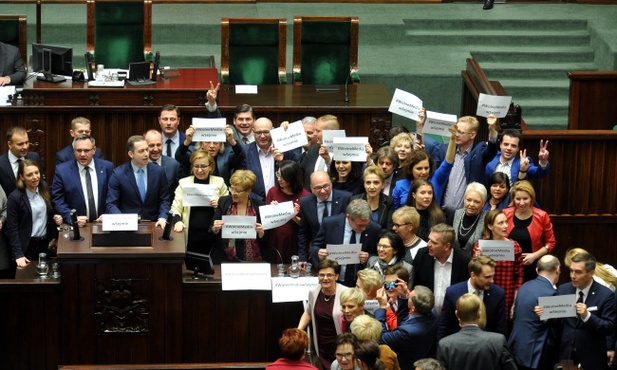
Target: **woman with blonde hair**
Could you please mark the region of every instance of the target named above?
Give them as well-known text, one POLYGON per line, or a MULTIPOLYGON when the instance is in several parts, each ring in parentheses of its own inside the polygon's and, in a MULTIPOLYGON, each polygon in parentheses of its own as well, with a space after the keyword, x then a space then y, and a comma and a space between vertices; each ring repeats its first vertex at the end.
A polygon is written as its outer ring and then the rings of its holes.
POLYGON ((393 223, 392 230, 401 237, 406 250, 403 260, 411 265, 419 249, 427 246, 426 241, 419 237, 416 233, 418 232, 420 224, 420 215, 414 207, 408 206, 403 206, 395 211, 392 216, 393 223))
POLYGON ((363 290, 358 288, 351 288, 341 293, 340 299, 341 309, 343 316, 343 332, 351 332, 350 325, 357 316, 366 314, 364 308, 367 297, 363 290))
MULTIPOLYGON (((367 315, 360 315, 351 323, 351 331, 360 341, 365 340, 370 340, 378 343, 381 337, 382 327, 380 322, 374 318, 367 315)), ((397 354, 386 344, 379 344, 380 356, 381 361, 384 365, 386 370, 399 370, 400 368, 397 354)))
MULTIPOLYGON (((616 288, 617 284, 617 270, 612 266, 608 264, 604 264, 596 261, 596 266, 593 278, 595 281, 610 289, 614 292, 616 288)), ((566 255, 564 259, 564 264, 568 267, 570 266, 573 257, 578 254, 584 253, 588 253, 585 249, 581 248, 572 248, 567 250, 566 255)))
POLYGON ((371 165, 364 170, 363 179, 364 192, 353 196, 351 199, 362 199, 367 201, 371 209, 371 220, 376 222, 384 229, 392 229, 392 214, 394 211, 393 198, 383 193, 382 191, 385 185, 386 176, 383 170, 379 167, 375 165, 371 165))

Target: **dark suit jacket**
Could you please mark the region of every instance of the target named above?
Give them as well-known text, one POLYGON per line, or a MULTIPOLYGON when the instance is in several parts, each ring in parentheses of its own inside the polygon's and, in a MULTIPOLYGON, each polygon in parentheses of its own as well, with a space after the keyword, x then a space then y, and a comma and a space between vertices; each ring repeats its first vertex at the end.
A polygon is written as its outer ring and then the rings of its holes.
MULTIPOLYGON (((319 263, 318 251, 322 248, 326 248, 328 244, 344 244, 344 235, 346 220, 346 213, 340 214, 336 214, 323 220, 320 229, 315 238, 312 249, 311 260, 312 265, 316 267, 319 263)), ((379 240, 379 236, 381 232, 381 227, 376 223, 371 221, 361 236, 362 251, 367 252, 372 255, 376 255, 376 246, 379 240)), ((357 277, 356 274, 361 265, 355 264, 353 265, 347 265, 347 271, 345 277, 344 285, 354 288, 357 277)))
MULTIPOLYGON (((455 314, 456 308, 456 301, 463 295, 468 292, 467 280, 447 287, 438 326, 437 339, 439 340, 451 334, 458 332, 460 328, 455 314)), ((486 331, 495 332, 505 335, 506 333, 505 291, 495 284, 491 284, 489 290, 484 292, 483 300, 486 310, 486 331)))
MULTIPOLYGON (((218 176, 224 179, 226 184, 229 185, 229 180, 233 171, 239 168, 243 165, 245 159, 241 144, 237 141, 235 146, 231 147, 227 142, 224 152, 217 155, 216 160, 216 168, 212 173, 213 175, 218 176)), ((184 170, 184 177, 189 176, 190 174, 190 158, 194 151, 194 146, 187 147, 182 142, 175 154, 175 158, 184 170)))
MULTIPOLYGON (((8 153, 5 153, 0 156, 0 184, 8 197, 16 188, 16 179, 10 162, 9 161, 8 153)), ((28 152, 24 158, 33 160, 40 165, 40 157, 38 153, 34 152, 28 152)), ((41 171, 43 170, 41 167, 41 171)))
POLYGON ((494 370, 516 370, 517 368, 508 350, 507 344, 504 335, 495 333, 482 331, 480 328, 474 325, 465 325, 459 332, 451 335, 439 341, 436 358, 444 363, 448 369, 471 369, 494 370))
POLYGON ((304 183, 304 187, 309 191, 311 191, 310 186, 310 176, 314 171, 316 162, 319 157, 319 153, 320 145, 314 145, 309 148, 304 156, 301 155, 302 159, 299 163, 303 173, 304 183))
MULTIPOLYGON (((464 159, 465 175, 467 184, 474 182, 486 183, 484 173, 486 164, 490 162, 494 157, 497 151, 497 143, 492 143, 489 141, 483 141, 473 146, 469 154, 464 159)), ((441 144, 440 148, 444 159, 447 149, 447 144, 441 144)), ((447 183, 444 187, 444 194, 447 187, 447 183)))
MULTIPOLYGON (((298 236, 298 246, 299 260, 305 262, 309 260, 309 249, 319 230, 320 225, 317 213, 317 197, 313 194, 300 198, 300 211, 299 215, 301 219, 298 236)), ((347 192, 332 189, 331 215, 344 213, 350 201, 352 194, 347 192)))
POLYGON ((437 321, 437 317, 432 313, 428 315, 423 315, 411 314, 392 331, 388 331, 386 324, 386 311, 383 309, 377 309, 375 313, 375 318, 382 324, 382 333, 379 343, 388 345, 397 355, 401 369, 406 370, 415 370, 414 362, 423 358, 430 357, 430 353, 432 346, 436 339, 437 321))
MULTIPOLYGON (((57 165, 61 163, 68 162, 76 160, 74 152, 72 145, 68 145, 56 153, 56 163, 57 165)), ((95 153, 94 158, 103 159, 103 154, 101 149, 97 147, 95 153)))
POLYGON ((0 76, 9 76, 11 80, 11 85, 21 85, 24 83, 26 76, 26 72, 22 57, 17 47, 0 42, 0 76))
POLYGON ((179 180, 183 174, 182 168, 177 160, 173 158, 162 155, 161 158, 161 164, 165 171, 165 173, 169 187, 170 202, 172 202, 176 188, 179 180))
POLYGON ((163 167, 148 162, 147 169, 147 192, 145 201, 142 202, 133 170, 130 162, 127 162, 114 170, 109 182, 109 187, 107 195, 107 213, 136 213, 140 215, 142 220, 156 221, 161 218, 166 219, 170 206, 169 188, 163 167))
MULTIPOLYGON (((594 281, 593 280, 585 303, 589 309, 596 308, 590 312, 591 317, 584 323, 579 317, 567 318, 562 319, 561 332, 560 359, 569 359, 573 348, 576 346, 578 360, 584 369, 607 369, 607 336, 613 335, 615 330, 616 308, 615 295, 607 288, 594 281)), ((569 282, 558 287, 557 295, 576 294, 576 288, 569 282)))
MULTIPOLYGON (((391 230, 393 226, 392 215, 394 211, 394 202, 393 198, 382 193, 380 195, 380 204, 378 210, 378 218, 377 222, 381 227, 382 229, 391 230)), ((366 193, 360 193, 362 194, 353 195, 351 200, 358 199, 362 199, 366 201, 367 197, 366 193)))
MULTIPOLYGON (((548 176, 550 171, 550 161, 544 169, 540 165, 535 165, 531 157, 528 156, 529 162, 529 166, 526 179, 540 179, 548 176)), ((499 163, 501 152, 496 152, 496 153, 490 162, 487 163, 485 167, 485 178, 483 183, 486 184, 489 182, 490 178, 494 173, 496 167, 499 163)), ((509 175, 511 182, 515 182, 518 181, 518 175, 520 168, 520 157, 518 153, 513 162, 511 168, 511 172, 509 175)))
MULTIPOLYGON (((51 191, 52 201, 56 213, 61 215, 66 223, 71 223, 70 213, 73 208, 77 211, 76 215, 81 216, 87 216, 87 212, 85 191, 82 187, 77 161, 74 158, 72 161, 61 163, 56 166, 54 178, 51 191)), ((94 158, 98 187, 98 208, 97 217, 105 212, 105 205, 109 180, 113 172, 114 167, 112 163, 102 159, 94 158)))
POLYGON ((508 344, 516 364, 530 368, 539 368, 543 351, 546 345, 549 334, 549 328, 545 322, 541 321, 534 311, 534 307, 538 304, 538 297, 555 296, 556 290, 548 279, 539 275, 536 279, 528 281, 522 285, 518 292, 515 304, 515 311, 513 329, 509 337, 508 344))
MULTIPOLYGON (((428 254, 428 248, 421 248, 417 253, 416 257, 413 261, 413 271, 414 275, 413 280, 413 286, 422 285, 434 291, 434 258, 428 254)), ((468 264, 471 259, 466 253, 456 248, 451 250, 454 254, 452 264, 452 272, 450 285, 452 285, 462 281, 466 281, 469 277, 468 264)))
MULTIPOLYGON (((13 260, 24 257, 30 242, 32 230, 32 212, 29 199, 25 191, 17 189, 9 195, 7 203, 7 209, 6 232, 10 249, 12 253, 13 260)), ((53 222, 53 210, 48 206, 46 231, 48 240, 52 239, 56 229, 53 222)))

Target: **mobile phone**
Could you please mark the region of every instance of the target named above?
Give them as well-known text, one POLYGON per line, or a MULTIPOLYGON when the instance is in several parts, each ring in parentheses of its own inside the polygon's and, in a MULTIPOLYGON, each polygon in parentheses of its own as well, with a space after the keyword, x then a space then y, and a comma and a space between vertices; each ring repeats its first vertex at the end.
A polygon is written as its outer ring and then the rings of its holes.
POLYGON ((384 288, 387 290, 391 290, 398 286, 398 281, 390 281, 392 282, 387 282, 384 284, 384 288))

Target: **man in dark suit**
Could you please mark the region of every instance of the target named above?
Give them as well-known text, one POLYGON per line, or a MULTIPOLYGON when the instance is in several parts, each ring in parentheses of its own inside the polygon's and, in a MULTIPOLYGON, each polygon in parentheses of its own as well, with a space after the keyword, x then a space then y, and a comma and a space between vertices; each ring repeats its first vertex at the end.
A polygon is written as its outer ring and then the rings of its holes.
POLYGON ((506 340, 503 334, 482 331, 479 326, 482 305, 479 297, 472 293, 465 293, 456 303, 456 316, 460 322, 461 330, 457 333, 451 335, 440 340, 438 345, 436 358, 444 363, 447 369, 471 369, 494 370, 516 370, 517 368, 508 350, 506 340))
POLYGON ((571 282, 563 284, 557 289, 557 295, 575 295, 577 300, 575 304, 577 316, 562 319, 561 330, 560 359, 572 359, 575 364, 580 364, 582 368, 600 370, 608 368, 607 351, 607 337, 615 333, 616 308, 615 295, 607 288, 594 281, 593 276, 595 271, 596 259, 588 253, 581 253, 574 256, 570 265, 570 274, 571 282))
POLYGON ((0 86, 9 85, 21 85, 25 81, 26 75, 26 70, 24 66, 23 60, 17 47, 0 42, 0 76, 0 86))
POLYGON ((85 226, 86 222, 100 221, 100 215, 104 213, 109 179, 113 172, 113 164, 108 161, 94 157, 96 148, 95 139, 88 135, 82 134, 75 137, 73 141, 74 153, 74 160, 57 164, 51 191, 52 200, 56 213, 61 215, 65 223, 71 223, 71 209, 75 209, 79 226, 85 226))
POLYGON ((548 325, 539 318, 534 309, 538 304, 538 298, 553 296, 557 293, 555 285, 558 281, 560 273, 560 264, 558 258, 551 255, 545 255, 539 259, 536 269, 538 277, 523 284, 518 291, 515 303, 514 320, 513 328, 509 338, 508 344, 519 370, 551 370, 558 359, 551 356, 546 348, 554 348, 555 344, 549 342, 550 332, 548 325))
POLYGON ((8 151, 0 156, 0 183, 7 197, 16 189, 16 176, 20 161, 24 159, 30 159, 35 161, 40 167, 40 157, 38 153, 28 151, 29 147, 29 141, 28 134, 25 128, 17 126, 10 128, 7 132, 7 139, 8 151))
POLYGON ((329 216, 343 213, 348 205, 352 194, 348 192, 335 189, 332 188, 331 180, 326 172, 322 171, 317 171, 311 174, 311 194, 300 199, 300 211, 299 215, 301 219, 299 227, 298 240, 298 246, 299 260, 302 268, 304 268, 307 261, 309 261, 309 253, 316 235, 324 218, 329 216))
POLYGON ((439 320, 437 338, 439 340, 451 334, 458 332, 460 328, 455 313, 456 302, 463 294, 470 293, 477 295, 484 302, 486 313, 486 331, 506 334, 505 291, 500 287, 494 284, 494 279, 496 262, 492 258, 485 256, 477 256, 470 261, 468 267, 470 278, 466 281, 461 282, 450 286, 446 290, 443 306, 439 320))
POLYGON ((272 121, 267 118, 262 117, 255 121, 253 127, 253 132, 256 141, 243 147, 245 158, 245 168, 252 171, 256 175, 258 179, 252 192, 261 200, 265 200, 267 194, 270 188, 274 187, 276 182, 276 174, 278 163, 284 160, 292 160, 299 163, 300 155, 300 150, 299 148, 282 153, 273 147, 270 132, 273 128, 272 121))
POLYGON ((185 133, 179 130, 178 128, 181 122, 180 109, 176 106, 172 104, 166 104, 162 106, 158 119, 158 122, 161 128, 161 132, 164 143, 163 155, 174 158, 179 145, 185 141, 186 137, 185 133))
POLYGON ((164 228, 170 206, 168 185, 164 169, 160 166, 149 162, 148 145, 143 136, 135 135, 129 138, 127 142, 127 151, 131 160, 115 169, 110 179, 107 197, 107 213, 136 213, 140 215, 142 220, 156 221, 156 227, 164 228))
MULTIPOLYGON (((73 139, 80 135, 92 135, 91 124, 90 120, 84 117, 75 117, 71 122, 71 129, 68 131, 73 139)), ((62 149, 56 153, 56 165, 64 162, 71 162, 75 161, 75 155, 73 146, 73 142, 62 149)), ((100 148, 96 148, 96 151, 94 155, 95 158, 103 159, 103 155, 100 148)))
POLYGON ((325 130, 336 130, 340 129, 340 126, 336 116, 330 115, 325 115, 318 118, 315 124, 315 132, 317 136, 317 144, 308 149, 305 156, 303 156, 300 166, 304 175, 304 185, 307 190, 311 190, 310 188, 311 174, 317 171, 326 171, 327 173, 331 161, 331 157, 325 145, 323 145, 323 137, 322 132, 325 130))
POLYGON ((434 292, 435 296, 435 309, 440 314, 443 303, 447 287, 462 281, 466 281, 469 277, 468 264, 471 259, 468 254, 457 248, 453 248, 455 240, 454 229, 449 225, 442 223, 432 227, 431 232, 428 239, 427 248, 421 248, 413 261, 413 286, 418 285, 426 286, 434 292))
POLYGON ((243 104, 236 107, 236 110, 234 114, 233 123, 234 136, 235 140, 241 144, 242 146, 246 146, 251 143, 255 142, 256 138, 253 133, 253 127, 255 119, 255 114, 252 107, 248 104, 243 104))
POLYGON ((376 255, 376 247, 381 233, 381 229, 380 225, 371 220, 371 208, 365 200, 357 199, 350 202, 346 209, 346 214, 337 214, 323 220, 319 231, 315 238, 311 254, 311 260, 313 266, 317 266, 321 260, 327 258, 329 254, 327 246, 332 244, 336 245, 345 244, 362 244, 361 250, 359 254, 360 264, 349 264, 345 265, 341 264, 341 272, 339 278, 339 282, 349 287, 355 287, 357 276, 357 272, 362 264, 366 263, 370 255, 376 255))
POLYGON ((170 202, 172 202, 175 194, 175 190, 178 185, 179 180, 182 176, 182 170, 180 164, 174 158, 161 155, 163 146, 162 140, 162 136, 158 130, 149 130, 144 134, 149 150, 149 156, 150 162, 155 164, 164 168, 169 188, 169 196, 170 202))
POLYGON ((400 323, 394 330, 389 330, 386 324, 386 310, 388 306, 387 297, 384 295, 378 297, 380 308, 376 310, 375 317, 382 325, 382 331, 380 344, 386 344, 397 354, 400 368, 404 370, 415 370, 414 362, 425 357, 430 357, 430 351, 436 337, 437 323, 437 317, 433 314, 434 300, 434 296, 431 290, 426 287, 417 285, 409 294, 408 304, 409 312, 405 320, 400 323))

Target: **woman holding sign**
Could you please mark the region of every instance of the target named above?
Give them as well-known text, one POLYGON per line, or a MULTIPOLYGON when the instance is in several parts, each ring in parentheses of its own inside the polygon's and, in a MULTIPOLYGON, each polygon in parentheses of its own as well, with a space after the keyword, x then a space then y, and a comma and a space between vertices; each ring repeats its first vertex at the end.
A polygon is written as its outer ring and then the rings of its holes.
MULTIPOLYGON (((515 299, 517 291, 523 283, 523 265, 522 250, 518 242, 512 240, 507 238, 508 221, 504 213, 500 210, 492 210, 484 217, 483 240, 507 241, 511 241, 514 252, 514 261, 497 260, 495 270, 494 283, 501 287, 505 290, 505 301, 507 315, 511 315, 511 309, 515 299)), ((483 254, 478 240, 474 245, 472 254, 473 258, 483 254)))
POLYGON ((284 160, 280 162, 276 175, 277 181, 276 186, 270 189, 266 197, 266 204, 276 204, 293 201, 295 216, 285 224, 279 227, 270 235, 268 243, 270 247, 267 254, 269 262, 274 263, 289 263, 291 256, 298 254, 298 237, 300 218, 297 216, 300 210, 299 199, 302 197, 310 194, 303 186, 303 179, 301 170, 298 164, 291 160, 284 160))
POLYGON ((179 184, 175 191, 175 195, 171 210, 174 214, 173 228, 176 233, 184 231, 188 251, 211 255, 214 262, 220 263, 221 257, 220 248, 215 248, 218 238, 208 231, 203 225, 210 225, 214 216, 214 209, 218 204, 218 198, 228 195, 227 187, 221 177, 212 175, 216 168, 216 164, 212 156, 206 151, 199 149, 192 154, 190 160, 190 170, 193 175, 179 180, 179 184), (194 204, 190 201, 184 199, 187 191, 196 192, 198 186, 209 187, 215 195, 205 204, 198 206, 190 206, 185 203, 194 204))
POLYGON ((265 204, 261 201, 250 197, 253 188, 257 180, 256 174, 249 170, 238 170, 231 176, 229 191, 231 195, 221 197, 216 208, 211 228, 212 233, 219 234, 224 226, 223 215, 230 216, 247 216, 256 217, 256 222, 254 228, 257 239, 244 239, 228 238, 223 240, 223 249, 226 256, 226 260, 237 262, 262 262, 262 256, 261 250, 265 242, 265 232, 260 220, 259 207, 265 204))

